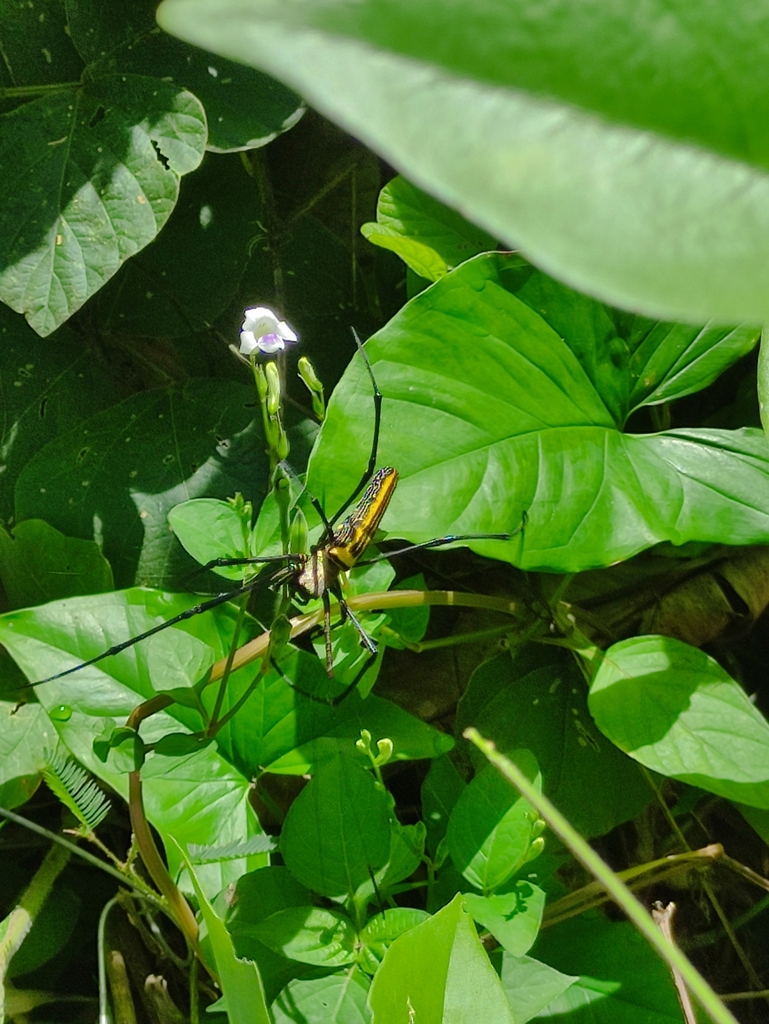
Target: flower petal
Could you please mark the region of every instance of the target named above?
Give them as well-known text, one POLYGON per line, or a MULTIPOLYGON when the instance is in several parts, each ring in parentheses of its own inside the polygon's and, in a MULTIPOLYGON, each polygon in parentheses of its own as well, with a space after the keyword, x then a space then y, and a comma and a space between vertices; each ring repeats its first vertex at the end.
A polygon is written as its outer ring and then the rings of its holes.
POLYGON ((254 336, 253 332, 244 330, 240 335, 240 345, 239 350, 241 354, 249 355, 260 346, 254 336))

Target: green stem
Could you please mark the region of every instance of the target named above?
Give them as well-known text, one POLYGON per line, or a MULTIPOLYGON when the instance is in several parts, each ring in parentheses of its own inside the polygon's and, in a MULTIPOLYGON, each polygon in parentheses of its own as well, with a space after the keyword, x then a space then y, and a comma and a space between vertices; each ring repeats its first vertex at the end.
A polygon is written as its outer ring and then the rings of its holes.
POLYGON ((4 87, 0 88, 0 99, 20 98, 24 99, 38 97, 43 95, 52 94, 68 90, 80 88, 82 83, 78 82, 69 82, 65 83, 60 83, 4 87))
POLYGON ((153 881, 167 901, 178 926, 199 957, 198 926, 194 915, 188 903, 172 879, 158 851, 144 812, 140 774, 133 770, 129 775, 129 811, 135 840, 145 866, 153 881))
POLYGON ((218 721, 232 667, 245 617, 249 595, 245 594, 241 599, 233 636, 215 703, 205 735, 212 736, 219 728, 218 721))
MULTIPOLYGON (((346 602, 353 611, 386 610, 403 607, 438 606, 469 607, 486 609, 517 617, 523 615, 520 603, 509 599, 476 594, 446 591, 396 590, 379 593, 352 596, 346 602)), ((261 657, 269 645, 270 635, 268 631, 239 649, 233 661, 233 671, 261 657)), ((291 619, 291 640, 318 625, 323 619, 323 609, 291 619)), ((208 682, 220 679, 227 662, 223 658, 212 667, 208 682)), ((165 707, 172 701, 157 707, 157 711, 165 707)), ((332 615, 336 610, 336 606, 332 604, 332 615)))
POLYGON ((692 994, 716 1024, 737 1024, 736 1020, 709 985, 675 944, 663 935, 641 903, 546 797, 539 792, 513 762, 497 752, 493 743, 483 738, 473 727, 463 733, 535 809, 576 858, 596 879, 673 971, 678 971, 692 994))
POLYGON ((7 917, 0 941, 0 1019, 3 1019, 2 993, 4 988, 4 981, 12 958, 26 937, 50 893, 56 879, 69 861, 72 853, 60 844, 54 843, 15 907, 7 917))
POLYGON ((124 886, 135 889, 137 893, 154 903, 161 909, 166 909, 154 891, 139 879, 123 873, 111 865, 101 860, 82 848, 32 821, 0 806, 0 815, 52 841, 78 857, 115 878, 124 886))

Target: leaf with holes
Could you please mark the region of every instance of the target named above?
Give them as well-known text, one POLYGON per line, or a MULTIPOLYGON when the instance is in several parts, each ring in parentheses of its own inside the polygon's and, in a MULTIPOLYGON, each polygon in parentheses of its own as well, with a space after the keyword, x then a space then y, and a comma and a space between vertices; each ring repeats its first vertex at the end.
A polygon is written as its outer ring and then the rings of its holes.
POLYGON ((0 178, 7 187, 0 213, 0 299, 25 316, 39 335, 47 336, 96 292, 119 268, 123 262, 154 239, 177 202, 180 176, 194 170, 201 160, 206 142, 205 114, 199 102, 191 93, 153 77, 111 76, 31 102, 0 118, 0 178))

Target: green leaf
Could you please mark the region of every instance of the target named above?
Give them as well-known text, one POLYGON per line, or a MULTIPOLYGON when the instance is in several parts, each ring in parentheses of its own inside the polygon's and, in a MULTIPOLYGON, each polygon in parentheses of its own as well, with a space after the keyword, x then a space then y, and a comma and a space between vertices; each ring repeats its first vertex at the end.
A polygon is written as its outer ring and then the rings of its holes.
POLYGON ((10 535, 0 528, 0 578, 10 608, 17 608, 33 605, 60 598, 111 590, 113 585, 111 568, 95 542, 66 537, 42 520, 27 520, 15 526, 10 535))
POLYGON ((491 933, 508 952, 516 956, 522 956, 531 948, 539 931, 546 897, 543 890, 527 881, 517 880, 511 892, 481 896, 474 894, 465 894, 464 898, 467 908, 475 920, 491 933))
POLYGON ((423 910, 407 907, 391 907, 376 914, 360 931, 358 939, 361 946, 360 953, 361 964, 368 973, 375 975, 389 946, 399 937, 418 925, 430 919, 430 914, 423 910))
POLYGON ((260 498, 266 485, 267 461, 254 437, 250 388, 227 381, 190 380, 170 388, 141 392, 94 416, 47 444, 27 463, 17 482, 15 511, 17 519, 42 518, 69 536, 98 540, 113 568, 118 587, 135 582, 176 583, 195 568, 181 551, 168 528, 167 515, 172 506, 193 496, 224 497, 238 489, 250 499, 260 498))
MULTIPOLYGON (((474 726, 504 753, 526 744, 535 756, 542 772, 546 794, 586 837, 603 835, 619 824, 637 816, 653 795, 638 765, 615 748, 595 726, 588 708, 585 681, 569 652, 541 648, 533 654, 513 659, 504 653, 482 664, 473 674, 458 709, 457 731, 474 726)), ((486 763, 482 757, 476 757, 477 766, 486 763)))
MULTIPOLYGON (((194 597, 137 589, 128 592, 71 599, 0 617, 0 639, 30 679, 36 680, 76 664, 192 605, 194 597)), ((249 804, 250 780, 228 762, 225 755, 213 745, 192 756, 176 759, 149 755, 143 770, 145 807, 149 818, 163 836, 174 835, 180 842, 212 845, 244 840, 261 831, 249 804)), ((148 673, 145 644, 139 644, 113 657, 57 681, 38 686, 35 691, 57 733, 74 758, 122 795, 127 796, 127 777, 114 770, 94 753, 94 740, 103 740, 104 723, 114 719, 121 727, 132 709, 155 693, 148 673), (68 710, 64 715, 57 713, 62 706, 68 710)), ((167 631, 176 633, 181 646, 187 633, 213 647, 216 657, 223 657, 233 633, 234 615, 222 608, 167 631)), ((168 733, 200 729, 200 716, 188 709, 176 706, 151 718, 141 726, 143 740, 149 745, 168 733)), ((207 891, 218 892, 241 874, 245 866, 243 860, 203 866, 199 873, 207 891)), ((233 674, 230 681, 236 689, 244 685, 248 669, 233 674)), ((168 850, 172 871, 177 868, 174 849, 168 850)))
MULTIPOLYGON (((244 558, 250 555, 248 540, 248 527, 242 516, 231 503, 215 499, 201 498, 183 502, 173 507, 168 514, 168 522, 184 548, 196 561, 203 565, 216 558, 244 558)), ((245 567, 220 567, 214 571, 228 579, 242 580, 245 567)))
MULTIPOLYGON (((3 68, 0 72, 0 84, 11 87, 49 85, 60 85, 65 82, 78 82, 83 70, 83 63, 73 45, 67 30, 64 4, 59 0, 40 0, 31 7, 27 4, 12 5, 4 9, 2 32, 3 68)), ((16 102, 5 99, 4 104, 16 102)))
POLYGON ((516 957, 505 951, 502 956, 499 972, 501 981, 514 1012, 516 1024, 524 1024, 539 1014, 546 1006, 563 993, 575 982, 579 980, 576 976, 565 975, 551 967, 527 956, 516 957))
POLYGON ((281 835, 281 849, 287 867, 300 882, 319 894, 333 898, 354 896, 360 887, 370 882, 370 876, 387 862, 390 848, 390 827, 386 801, 371 774, 348 758, 338 757, 323 765, 292 805, 286 818, 281 835))
POLYGON ((422 786, 421 794, 422 814, 426 829, 427 847, 431 855, 435 856, 440 842, 445 835, 451 812, 466 785, 448 756, 442 756, 432 760, 428 773, 422 786))
MULTIPOLYGON (((327 682, 323 667, 314 656, 294 650, 289 658, 280 662, 287 679, 270 671, 237 715, 220 741, 234 763, 240 764, 247 774, 265 771, 275 774, 303 775, 314 771, 340 753, 354 754, 354 745, 364 728, 375 738, 389 737, 394 743, 393 761, 435 757, 454 746, 453 738, 372 693, 364 700, 354 691, 336 708, 308 698, 290 685, 287 680, 309 690, 319 674, 327 682), (305 676, 305 666, 311 666, 312 674, 305 676)), ((227 709, 239 696, 238 687, 229 685, 223 710, 227 709)), ((358 755, 361 764, 369 762, 362 755, 358 755)))
POLYGON ((245 857, 270 852, 276 849, 276 843, 270 836, 263 834, 252 836, 248 841, 238 841, 221 846, 200 846, 196 844, 188 844, 188 852, 190 860, 195 865, 245 857))
POLYGON ((580 976, 566 991, 548 1004, 548 1017, 582 1016, 596 1024, 680 1024, 681 1014, 670 973, 659 957, 628 922, 612 923, 604 918, 582 917, 559 923, 558 928, 543 931, 535 949, 536 956, 559 971, 580 976))
POLYGON ((11 809, 24 804, 33 795, 39 784, 41 771, 45 764, 45 752, 53 753, 56 749, 58 740, 55 729, 41 706, 33 703, 19 705, 15 702, 0 701, 0 806, 11 809))
POLYGON ((366 1003, 370 980, 361 970, 355 969, 344 973, 318 977, 296 979, 289 983, 272 1006, 275 1024, 296 1024, 298 1019, 304 1024, 369 1024, 371 1014, 366 1003))
POLYGON ((428 1022, 487 1021, 497 1024, 514 1024, 514 1018, 500 982, 478 938, 461 896, 456 896, 454 900, 431 918, 400 937, 390 947, 372 984, 369 1000, 375 1019, 384 1021, 407 1020, 409 1011, 415 1020, 428 1022))
MULTIPOLYGON (((569 327, 568 318, 578 304, 574 294, 552 283, 547 290, 551 305, 547 321, 517 296, 533 288, 533 272, 514 257, 496 255, 473 258, 410 301, 366 346, 384 401, 378 463, 396 466, 401 480, 382 524, 388 535, 419 543, 445 534, 517 531, 527 510, 527 528, 508 542, 472 542, 472 548, 530 569, 571 572, 612 563, 665 540, 678 545, 694 540, 737 544, 764 543, 769 533, 769 449, 760 431, 676 430, 646 436, 621 433, 636 373, 631 353, 632 338, 619 342, 625 358, 614 360, 617 337, 605 308, 582 299, 582 317, 569 327)), ((345 499, 367 461, 373 425, 371 386, 360 359, 355 358, 335 391, 310 465, 308 486, 313 493, 325 493, 330 507, 345 499)), ((659 341, 667 363, 655 363, 655 386, 683 379, 681 353, 663 331, 659 341)), ((643 368, 653 355, 641 347, 643 368)), ((723 351, 723 367, 735 354, 723 351)), ((688 354, 697 362, 697 345, 688 354)))
POLYGON ((460 214, 429 196, 401 177, 396 177, 381 190, 377 208, 377 222, 362 225, 361 230, 364 237, 374 244, 394 252, 417 274, 431 281, 436 281, 455 266, 478 253, 496 248, 496 239, 463 218, 460 214))
POLYGON ((227 905, 226 924, 232 937, 236 953, 239 957, 256 961, 259 966, 268 1000, 272 1000, 289 980, 297 975, 297 963, 271 950, 258 939, 257 932, 260 922, 280 910, 293 906, 302 906, 310 902, 310 892, 294 879, 288 869, 282 866, 269 866, 242 875, 237 879, 234 897, 227 905))
POLYGON ((79 821, 85 832, 94 832, 108 814, 111 807, 109 799, 83 769, 73 761, 64 757, 60 753, 49 757, 47 766, 43 770, 43 775, 50 790, 79 821))
POLYGON ((22 317, 0 303, 0 374, 7 384, 3 391, 3 407, 8 429, 3 432, 4 471, 0 476, 0 517, 6 524, 14 518, 14 491, 19 477, 29 460, 47 444, 117 400, 115 385, 102 361, 93 358, 93 351, 83 346, 83 339, 66 327, 59 328, 55 335, 44 340, 31 329, 22 317), (83 394, 88 394, 88 403, 83 402, 83 394))
POLYGON ((769 723, 749 699, 743 688, 704 652, 673 639, 661 636, 631 638, 608 648, 590 688, 589 707, 599 729, 621 749, 652 770, 744 804, 769 809, 769 723))
POLYGON ((767 13, 766 0, 747 10, 719 0, 698 11, 693 24, 686 0, 662 6, 616 0, 596 8, 575 3, 491 2, 479 12, 473 0, 411 4, 401 0, 306 0, 288 5, 256 0, 246 7, 234 0, 166 0, 157 13, 162 26, 183 38, 271 73, 298 91, 315 108, 358 137, 403 174, 557 276, 618 305, 673 319, 766 322, 769 308, 763 269, 769 260, 769 138, 767 134, 766 43, 756 26, 767 13), (712 54, 718 53, 719 74, 712 73, 712 54))
POLYGON ((261 921, 254 929, 254 935, 272 949, 288 958, 322 967, 339 967, 353 963, 355 959, 356 934, 350 918, 344 913, 335 909, 307 906, 298 906, 280 910, 261 921))
POLYGON ((19 186, 6 195, 0 218, 0 298, 18 312, 24 313, 33 329, 43 336, 48 336, 108 280, 126 259, 149 243, 166 221, 177 199, 180 176, 194 169, 202 158, 206 132, 204 111, 193 95, 159 79, 136 76, 112 76, 35 100, 3 116, 0 149, 0 177, 19 186))
POLYGON ((271 1024, 270 1016, 258 967, 255 963, 239 960, 236 955, 231 938, 223 922, 218 916, 209 902, 192 866, 179 844, 175 844, 181 855, 193 885, 207 929, 207 937, 214 955, 216 972, 227 1007, 227 1015, 231 1024, 271 1024))
POLYGON ((767 342, 763 340, 759 351, 758 372, 758 394, 760 406, 761 421, 766 434, 769 435, 769 354, 767 354, 767 342))
MULTIPOLYGON (((460 795, 452 811, 447 830, 448 847, 454 864, 469 882, 486 894, 504 884, 525 862, 535 831, 536 814, 530 806, 491 765, 479 772, 460 795)), ((541 782, 535 760, 529 752, 521 750, 510 755, 539 787, 541 782)))
POLYGON ((239 63, 213 59, 209 53, 183 43, 157 30, 154 15, 156 5, 154 0, 135 0, 129 7, 105 5, 98 0, 80 0, 69 8, 69 27, 73 40, 86 59, 97 63, 98 71, 155 76, 162 67, 164 81, 170 81, 191 91, 204 104, 209 129, 208 148, 220 151, 247 149, 264 145, 297 122, 304 109, 299 97, 274 80, 239 63))

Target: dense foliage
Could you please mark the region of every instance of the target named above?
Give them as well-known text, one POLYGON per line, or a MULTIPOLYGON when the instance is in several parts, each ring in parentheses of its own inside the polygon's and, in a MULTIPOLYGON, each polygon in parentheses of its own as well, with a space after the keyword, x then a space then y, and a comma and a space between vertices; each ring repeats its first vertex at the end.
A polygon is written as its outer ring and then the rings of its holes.
POLYGON ((754 4, 753 25, 719 1, 703 10, 611 0, 590 14, 577 2, 459 2, 166 0, 156 19, 154 1, 39 0, 9 9, 0 28, 0 326, 3 429, 0 482, 0 812, 1 976, 7 1018, 92 1020, 96 1000, 115 1019, 329 1022, 589 1020, 625 1024, 682 1020, 671 967, 712 1020, 764 1020, 769 763, 764 609, 769 599, 769 447, 758 416, 763 367, 755 352, 766 311, 767 135, 764 44, 769 2, 754 4), (378 531, 329 609, 297 586, 370 482, 372 464, 397 468, 399 483, 378 531), (286 329, 236 351, 245 309, 271 307, 286 329), (669 916, 678 905, 669 940, 647 911, 669 916), (722 77, 702 72, 717 51, 722 77))

